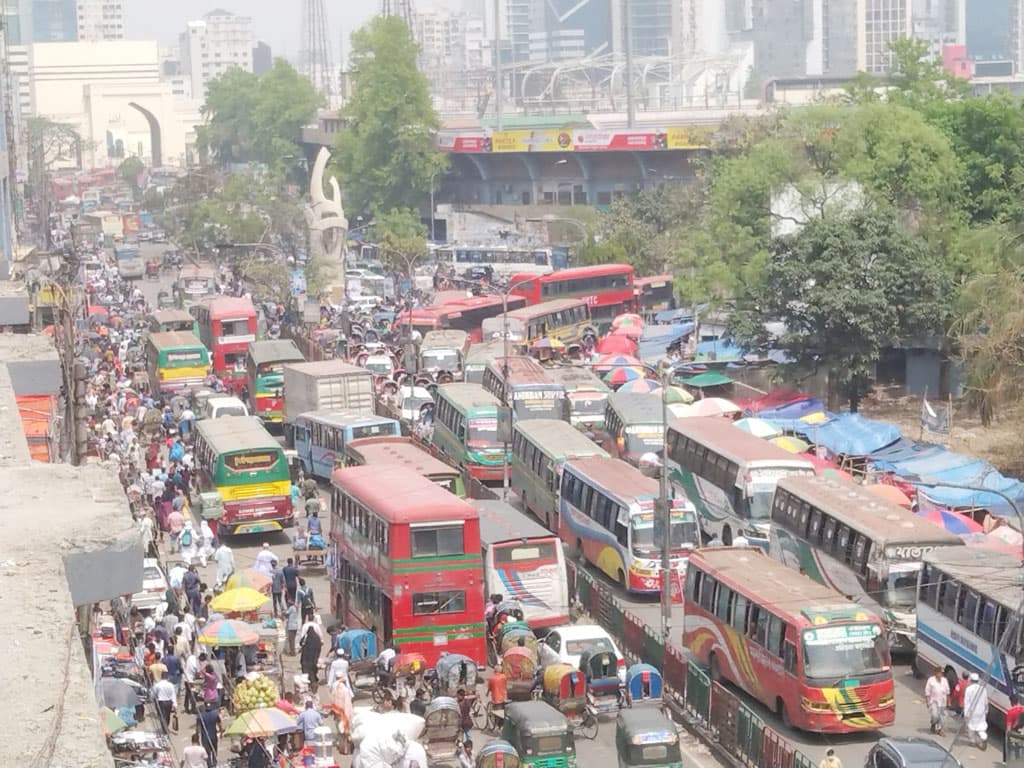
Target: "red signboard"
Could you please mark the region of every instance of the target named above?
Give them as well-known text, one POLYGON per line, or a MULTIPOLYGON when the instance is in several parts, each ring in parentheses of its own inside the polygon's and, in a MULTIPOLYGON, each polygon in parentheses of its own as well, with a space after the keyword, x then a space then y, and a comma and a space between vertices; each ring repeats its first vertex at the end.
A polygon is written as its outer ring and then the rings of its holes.
POLYGON ((491 138, 485 133, 459 134, 448 132, 439 132, 437 136, 437 145, 439 150, 447 152, 460 153, 483 153, 491 151, 491 138))
POLYGON ((609 151, 650 150, 661 149, 665 147, 665 134, 660 131, 631 132, 617 131, 585 130, 579 130, 575 132, 574 151, 609 151))

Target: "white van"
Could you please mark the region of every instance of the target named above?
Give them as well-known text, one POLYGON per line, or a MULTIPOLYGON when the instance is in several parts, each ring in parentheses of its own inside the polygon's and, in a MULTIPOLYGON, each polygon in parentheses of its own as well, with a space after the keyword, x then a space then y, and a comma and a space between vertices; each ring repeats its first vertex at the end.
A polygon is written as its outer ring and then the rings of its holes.
POLYGON ((204 407, 203 418, 208 419, 214 419, 225 416, 250 416, 247 407, 239 398, 232 396, 215 396, 206 400, 204 407))

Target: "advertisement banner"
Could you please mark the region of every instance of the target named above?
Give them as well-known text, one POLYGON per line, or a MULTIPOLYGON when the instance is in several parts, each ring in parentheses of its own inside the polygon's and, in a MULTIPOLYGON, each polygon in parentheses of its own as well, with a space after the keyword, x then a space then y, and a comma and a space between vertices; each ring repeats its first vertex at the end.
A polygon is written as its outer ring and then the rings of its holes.
POLYGON ((492 152, 536 152, 571 151, 573 147, 573 136, 571 131, 555 129, 545 129, 541 130, 524 130, 494 131, 491 136, 492 152))
POLYGON ((664 133, 652 131, 636 132, 587 130, 579 130, 575 131, 573 150, 578 151, 609 151, 650 150, 665 148, 665 137, 664 133))
POLYGON ((484 133, 463 134, 451 132, 438 132, 437 137, 437 146, 440 151, 456 153, 478 153, 491 151, 491 139, 484 133))
POLYGON ((668 149, 693 149, 710 147, 712 143, 713 128, 705 126, 677 126, 666 129, 666 145, 668 149))

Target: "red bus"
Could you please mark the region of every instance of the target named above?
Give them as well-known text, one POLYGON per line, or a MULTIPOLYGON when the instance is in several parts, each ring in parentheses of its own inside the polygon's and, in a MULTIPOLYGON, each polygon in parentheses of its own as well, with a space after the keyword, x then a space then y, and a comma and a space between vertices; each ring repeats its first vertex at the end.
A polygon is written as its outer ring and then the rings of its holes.
POLYGON ((634 287, 636 311, 642 313, 653 313, 677 308, 674 292, 674 281, 672 275, 664 274, 660 275, 638 278, 634 280, 634 287))
POLYGON ((435 306, 431 307, 421 307, 403 311, 397 314, 393 324, 394 328, 401 329, 404 334, 406 328, 409 327, 423 335, 432 330, 439 330, 443 328, 441 321, 441 307, 435 306))
POLYGON ((886 634, 878 617, 836 592, 768 557, 758 548, 717 547, 698 550, 689 559, 685 583, 683 643, 709 669, 712 680, 728 680, 779 714, 783 721, 810 732, 839 733, 879 730, 895 721, 894 683, 886 634))
POLYGON ((634 304, 634 271, 632 266, 627 264, 611 264, 568 269, 541 276, 526 274, 513 275, 510 281, 512 292, 525 298, 529 305, 565 298, 579 298, 590 306, 592 317, 609 319, 619 314, 631 311, 634 304))
MULTIPOLYGON (((501 296, 486 295, 466 298, 450 301, 440 308, 440 312, 442 327, 463 331, 470 335, 470 342, 481 341, 481 326, 485 319, 501 315, 505 310, 505 304, 501 296)), ((527 300, 521 296, 510 295, 507 300, 507 311, 518 309, 527 305, 527 300)))
POLYGON ((209 299, 192 306, 190 310, 197 322, 200 338, 209 350, 214 374, 225 380, 233 391, 240 391, 246 380, 246 359, 250 343, 256 340, 257 328, 257 317, 255 308, 250 299, 221 296, 209 299))
POLYGON ((381 642, 394 642, 402 651, 423 653, 429 667, 434 667, 442 652, 461 653, 482 664, 486 661, 483 582, 479 514, 477 509, 406 466, 376 464, 336 469, 332 475, 331 520, 331 597, 337 618, 350 627, 373 629, 381 642))

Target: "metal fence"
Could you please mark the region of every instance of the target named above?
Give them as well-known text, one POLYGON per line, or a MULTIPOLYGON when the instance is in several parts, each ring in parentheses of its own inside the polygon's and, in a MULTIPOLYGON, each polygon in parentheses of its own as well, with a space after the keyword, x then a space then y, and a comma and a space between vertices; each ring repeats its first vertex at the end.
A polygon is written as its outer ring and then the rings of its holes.
POLYGON ((615 638, 624 653, 633 660, 648 662, 661 670, 668 697, 699 736, 740 765, 756 768, 814 768, 815 762, 762 720, 760 716, 720 683, 714 683, 701 667, 687 660, 681 648, 671 646, 666 649, 660 636, 639 618, 624 608, 609 588, 597 581, 593 575, 573 562, 569 562, 569 584, 581 606, 615 638))

